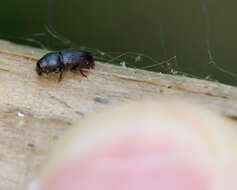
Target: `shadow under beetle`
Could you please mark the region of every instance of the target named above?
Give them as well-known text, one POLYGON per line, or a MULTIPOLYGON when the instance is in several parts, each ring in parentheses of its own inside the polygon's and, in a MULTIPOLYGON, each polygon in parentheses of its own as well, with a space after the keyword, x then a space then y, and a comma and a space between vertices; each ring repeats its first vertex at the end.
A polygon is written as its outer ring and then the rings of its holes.
POLYGON ((80 72, 84 77, 88 77, 84 74, 82 69, 93 69, 94 67, 94 61, 93 57, 90 53, 82 51, 76 50, 63 50, 65 51, 55 52, 49 53, 43 56, 36 64, 36 71, 40 77, 43 73, 48 74, 53 72, 58 73, 60 73, 59 80, 60 82, 64 71, 69 71, 67 70, 74 71, 80 71, 80 72))

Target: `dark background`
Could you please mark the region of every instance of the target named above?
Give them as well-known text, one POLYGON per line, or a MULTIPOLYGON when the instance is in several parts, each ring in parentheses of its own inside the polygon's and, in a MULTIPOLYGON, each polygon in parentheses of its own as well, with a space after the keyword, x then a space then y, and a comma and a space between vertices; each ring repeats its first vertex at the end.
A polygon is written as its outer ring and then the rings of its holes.
POLYGON ((108 61, 119 64, 124 61, 138 68, 145 68, 151 66, 149 70, 188 75, 204 79, 214 80, 225 83, 235 85, 237 84, 237 55, 236 51, 237 33, 237 24, 235 20, 237 17, 237 1, 205 0, 121 0, 117 1, 109 0, 23 0, 6 0, 1 2, 0 11, 0 38, 10 40, 19 43, 36 46, 51 50, 55 50, 69 48, 78 48, 87 47, 86 49, 91 52, 100 60, 108 61), (121 56, 117 59, 112 59, 126 52, 134 52, 121 56), (162 62, 162 66, 152 66, 158 62, 162 62), (144 54, 147 56, 138 56, 144 54))

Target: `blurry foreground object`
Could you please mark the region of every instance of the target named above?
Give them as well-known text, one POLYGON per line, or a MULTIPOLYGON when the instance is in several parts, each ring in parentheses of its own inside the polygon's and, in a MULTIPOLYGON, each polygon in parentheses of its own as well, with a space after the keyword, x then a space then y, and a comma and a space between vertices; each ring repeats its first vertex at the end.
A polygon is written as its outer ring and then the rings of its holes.
POLYGON ((83 190, 159 190, 220 190, 224 189, 233 190, 237 189, 236 173, 237 171, 237 154, 235 150, 237 146, 237 130, 236 125, 222 116, 214 114, 206 109, 194 104, 174 99, 164 99, 162 98, 157 101, 147 101, 131 103, 127 105, 119 105, 115 108, 99 114, 90 116, 79 124, 61 140, 42 174, 40 186, 39 190, 74 190, 78 189, 83 190))

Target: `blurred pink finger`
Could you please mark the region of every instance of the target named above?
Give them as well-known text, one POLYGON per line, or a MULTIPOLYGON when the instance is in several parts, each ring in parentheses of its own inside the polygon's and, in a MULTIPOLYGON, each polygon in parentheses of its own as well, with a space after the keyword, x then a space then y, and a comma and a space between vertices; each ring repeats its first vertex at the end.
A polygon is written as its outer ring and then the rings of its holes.
POLYGON ((62 138, 58 146, 58 150, 54 153, 44 172, 40 186, 40 190, 74 190, 78 189, 83 190, 147 190, 145 189, 153 190, 157 189, 166 190, 214 190, 225 189, 232 190, 237 189, 237 183, 235 179, 237 154, 235 153, 237 129, 233 123, 196 105, 189 103, 185 103, 181 100, 162 99, 159 101, 147 101, 120 106, 97 115, 90 116, 84 121, 80 123, 64 138, 62 138))

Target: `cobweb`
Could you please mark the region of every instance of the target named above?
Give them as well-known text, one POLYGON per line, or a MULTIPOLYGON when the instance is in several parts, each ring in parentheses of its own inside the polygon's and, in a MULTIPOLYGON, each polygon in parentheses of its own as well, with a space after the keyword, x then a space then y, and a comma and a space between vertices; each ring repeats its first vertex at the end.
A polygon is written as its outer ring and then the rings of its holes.
POLYGON ((205 24, 206 28, 206 45, 207 51, 209 62, 208 64, 211 64, 216 67, 215 68, 224 73, 228 75, 233 77, 237 77, 237 74, 227 70, 218 65, 214 59, 212 52, 210 38, 210 30, 209 17, 207 7, 205 3, 201 1, 202 10, 204 17, 205 24))
POLYGON ((178 66, 178 62, 177 59, 175 55, 165 60, 158 61, 151 56, 142 53, 134 52, 106 52, 102 50, 83 46, 79 46, 79 45, 74 43, 70 40, 61 34, 58 33, 52 26, 53 25, 46 25, 45 28, 46 33, 44 34, 46 38, 52 38, 52 40, 47 42, 49 44, 42 45, 41 48, 48 49, 45 47, 49 47, 49 50, 58 50, 62 49, 55 47, 55 44, 60 44, 60 47, 63 47, 62 46, 67 49, 78 49, 78 50, 90 52, 96 60, 107 64, 112 64, 119 65, 124 68, 130 67, 136 69, 153 70, 156 68, 166 73, 171 73, 175 74, 182 73, 174 69, 178 66), (52 48, 50 47, 53 46, 52 48))
MULTIPOLYGON (((188 76, 191 77, 217 81, 218 79, 214 77, 210 74, 197 75, 192 72, 183 71, 180 69, 180 65, 183 64, 179 59, 179 55, 175 53, 178 50, 173 51, 174 54, 172 56, 168 51, 165 32, 165 25, 160 22, 159 25, 159 39, 161 48, 164 56, 160 59, 149 55, 145 53, 136 52, 130 51, 121 52, 115 51, 104 51, 103 49, 99 49, 91 47, 82 46, 76 43, 68 37, 57 31, 52 23, 52 16, 50 15, 52 12, 52 6, 53 0, 50 0, 48 6, 48 22, 44 28, 44 32, 35 33, 24 36, 19 37, 7 35, 1 35, 0 33, 0 38, 16 41, 20 43, 28 44, 52 51, 57 51, 63 49, 77 49, 90 52, 94 56, 95 60, 103 62, 107 64, 113 64, 118 65, 124 68, 131 67, 131 68, 148 70, 176 75, 188 76)), ((212 47, 211 34, 211 27, 208 8, 205 0, 200 0, 199 8, 202 13, 202 19, 204 24, 205 42, 205 50, 208 60, 207 64, 221 73, 230 77, 237 78, 237 74, 228 70, 224 68, 218 64, 215 58, 215 53, 212 47)))

